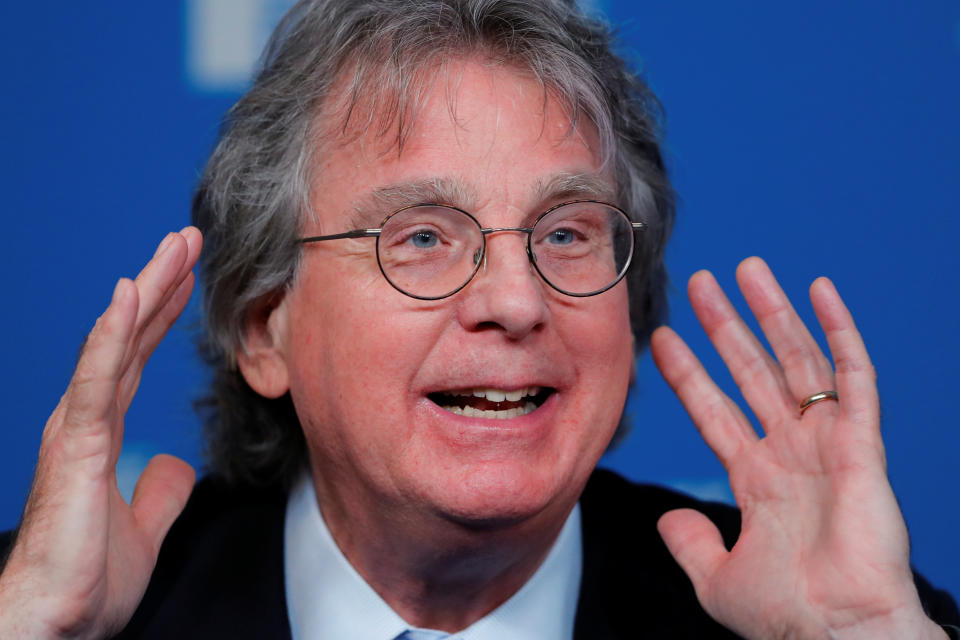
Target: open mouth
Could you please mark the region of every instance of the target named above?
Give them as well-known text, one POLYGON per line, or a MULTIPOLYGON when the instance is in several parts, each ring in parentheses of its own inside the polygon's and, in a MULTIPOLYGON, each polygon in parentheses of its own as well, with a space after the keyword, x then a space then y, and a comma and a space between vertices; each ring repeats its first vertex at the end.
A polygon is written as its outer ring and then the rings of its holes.
POLYGON ((494 419, 509 419, 529 414, 541 406, 554 391, 551 387, 528 387, 510 391, 486 388, 479 388, 436 392, 428 394, 428 398, 442 408, 455 414, 470 417, 494 419))

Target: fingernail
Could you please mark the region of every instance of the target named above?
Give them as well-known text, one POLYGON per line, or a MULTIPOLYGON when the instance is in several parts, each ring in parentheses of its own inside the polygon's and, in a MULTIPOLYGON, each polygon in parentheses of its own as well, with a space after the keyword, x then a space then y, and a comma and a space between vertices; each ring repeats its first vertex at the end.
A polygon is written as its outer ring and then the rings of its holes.
POLYGON ((154 257, 158 256, 166 250, 170 245, 173 240, 175 234, 171 232, 167 234, 163 241, 159 245, 154 255, 154 257))

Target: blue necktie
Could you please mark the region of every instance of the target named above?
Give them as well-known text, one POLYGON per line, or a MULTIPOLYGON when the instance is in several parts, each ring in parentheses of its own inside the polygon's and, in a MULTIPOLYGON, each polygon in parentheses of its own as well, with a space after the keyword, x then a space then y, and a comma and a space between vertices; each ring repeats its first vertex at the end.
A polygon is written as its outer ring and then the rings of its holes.
POLYGON ((416 629, 411 629, 405 631, 397 636, 394 640, 442 640, 450 637, 450 634, 443 632, 430 630, 416 629))

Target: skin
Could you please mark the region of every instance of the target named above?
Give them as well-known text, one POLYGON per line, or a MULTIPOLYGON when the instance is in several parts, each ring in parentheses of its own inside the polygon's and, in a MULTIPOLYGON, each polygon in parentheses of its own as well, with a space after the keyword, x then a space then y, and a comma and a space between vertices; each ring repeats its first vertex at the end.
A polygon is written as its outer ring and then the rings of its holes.
POLYGON ((118 491, 115 469, 122 442, 125 413, 137 389, 144 363, 187 303, 194 281, 191 269, 200 253, 201 235, 194 227, 168 235, 135 281, 120 279, 110 304, 89 335, 70 384, 44 428, 36 473, 16 542, 0 580, 0 638, 103 638, 123 627, 144 593, 164 535, 187 501, 194 479, 194 471, 184 462, 170 456, 156 456, 141 475, 129 506, 118 491))
MULTIPOLYGON (((242 371, 264 396, 291 392, 304 425, 320 504, 338 543, 359 572, 409 621, 445 628, 468 624, 511 594, 538 565, 615 426, 629 374, 631 344, 624 286, 585 301, 559 297, 540 282, 525 261, 520 237, 506 234, 491 238, 487 268, 458 296, 435 303, 417 302, 390 289, 376 270, 371 247, 352 241, 322 244, 307 253, 301 277, 279 303, 251 314, 242 371), (533 383, 556 386, 554 402, 510 426, 445 416, 426 404, 424 392, 451 385, 508 387, 533 383)), ((923 614, 909 574, 907 533, 886 477, 874 372, 852 319, 830 281, 819 278, 811 288, 811 302, 827 337, 836 371, 818 349, 762 260, 750 258, 738 268, 738 283, 775 354, 769 356, 737 315, 709 272, 694 274, 689 286, 690 302, 765 430, 762 440, 715 384, 680 338, 666 327, 655 331, 650 345, 656 363, 725 467, 743 516, 743 532, 732 552, 725 551, 715 527, 695 511, 674 511, 661 518, 659 530, 711 616, 747 638, 946 638, 923 614), (841 400, 821 402, 800 416, 796 403, 811 392, 835 387, 841 400)), ((135 282, 123 278, 89 338, 69 387, 45 427, 34 484, 15 546, 0 580, 0 638, 103 638, 124 625, 145 589, 163 537, 188 497, 194 473, 185 463, 164 455, 150 462, 128 506, 116 489, 115 464, 123 437, 123 419, 150 354, 187 303, 202 239, 195 228, 169 235, 135 282)), ((399 180, 442 174, 468 183, 477 200, 461 203, 489 226, 510 226, 545 207, 530 188, 547 173, 597 170, 590 130, 570 137, 556 104, 543 105, 525 77, 468 64, 463 67, 457 125, 434 103, 423 113, 423 126, 401 155, 379 153, 376 139, 337 149, 318 174, 318 217, 308 232, 340 232, 353 195, 399 180)))
POLYGON ((836 372, 804 326, 763 260, 749 257, 737 269, 738 284, 777 358, 770 356, 734 310, 711 274, 702 270, 691 278, 687 293, 701 323, 763 427, 765 437, 760 438, 736 405, 717 388, 691 351, 675 333, 663 326, 652 335, 651 352, 662 374, 684 404, 700 432, 726 468, 743 520, 741 535, 731 552, 726 551, 715 526, 699 513, 683 509, 665 514, 657 525, 669 549, 691 579, 701 604, 717 620, 748 638, 945 638, 947 634, 924 615, 910 572, 908 534, 886 474, 875 373, 854 322, 831 281, 821 277, 810 287, 810 298, 835 362, 836 372), (837 389, 839 401, 819 402, 800 414, 798 401, 823 389, 837 389))
MULTIPOLYGON (((572 298, 554 291, 540 279, 525 255, 525 235, 505 232, 489 237, 486 265, 465 289, 443 301, 415 300, 396 291, 379 273, 372 239, 342 240, 307 246, 300 276, 281 302, 252 333, 242 370, 255 389, 270 396, 290 391, 306 434, 319 503, 335 539, 358 572, 406 619, 422 627, 460 630, 507 599, 536 569, 565 520, 613 432, 626 397, 633 353, 625 282, 594 298, 572 298), (527 416, 504 420, 463 417, 441 409, 427 398, 428 391, 480 388, 522 389, 533 385, 557 390, 543 406, 527 416)), ((570 195, 539 193, 537 186, 566 173, 604 176, 592 129, 571 133, 561 106, 551 99, 544 110, 542 91, 534 79, 469 61, 450 71, 453 114, 447 85, 437 84, 401 153, 391 137, 364 136, 329 151, 314 183, 316 219, 306 226, 306 236, 351 229, 351 213, 376 189, 436 178, 456 184, 464 199, 448 203, 470 211, 484 227, 520 226, 570 195)))

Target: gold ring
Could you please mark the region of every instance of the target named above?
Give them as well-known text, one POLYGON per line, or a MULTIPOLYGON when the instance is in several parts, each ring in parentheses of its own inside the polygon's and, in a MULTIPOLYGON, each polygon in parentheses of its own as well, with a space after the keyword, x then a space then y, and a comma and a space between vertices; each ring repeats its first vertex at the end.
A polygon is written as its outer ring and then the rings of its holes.
POLYGON ((802 400, 799 405, 800 414, 802 415, 809 407, 823 400, 833 400, 838 401, 838 393, 834 390, 828 390, 820 392, 811 395, 802 400))

